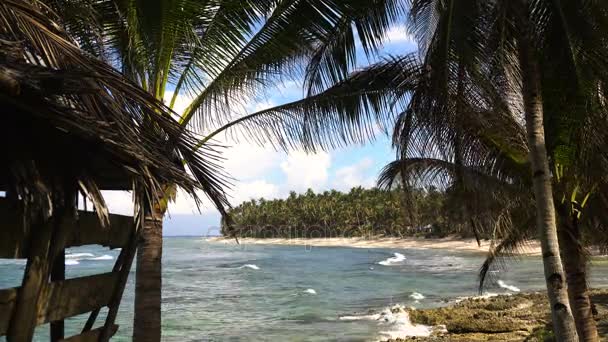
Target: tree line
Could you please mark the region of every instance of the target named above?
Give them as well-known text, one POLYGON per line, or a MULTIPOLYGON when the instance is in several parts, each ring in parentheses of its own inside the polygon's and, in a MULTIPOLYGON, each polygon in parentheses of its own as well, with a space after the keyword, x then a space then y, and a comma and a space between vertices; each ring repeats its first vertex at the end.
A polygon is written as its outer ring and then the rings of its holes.
MULTIPOLYGON (((473 236, 472 231, 457 213, 458 211, 448 193, 433 186, 426 188, 411 188, 407 190, 407 195, 401 187, 389 190, 355 187, 348 192, 342 192, 334 190, 316 193, 311 189, 299 194, 292 191, 287 198, 270 200, 262 198, 243 202, 229 211, 238 237, 268 238, 358 237, 372 237, 376 236, 395 237, 415 236, 440 237, 455 234, 465 237, 473 236)), ((226 224, 221 231, 226 235, 226 224)))

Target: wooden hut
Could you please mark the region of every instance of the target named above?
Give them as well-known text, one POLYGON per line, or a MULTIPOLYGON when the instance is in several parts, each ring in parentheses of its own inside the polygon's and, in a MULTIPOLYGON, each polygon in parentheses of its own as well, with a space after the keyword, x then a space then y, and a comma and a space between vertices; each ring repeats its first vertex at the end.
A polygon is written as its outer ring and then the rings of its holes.
POLYGON ((116 332, 115 319, 137 245, 138 233, 146 214, 169 184, 178 185, 194 196, 197 189, 220 193, 221 189, 212 164, 206 164, 205 154, 192 152, 197 141, 171 119, 169 110, 146 93, 128 82, 107 65, 83 53, 58 24, 57 18, 35 1, 3 0, 0 4, 0 109, 2 121, 0 139, 0 258, 27 258, 21 287, 0 289, 0 336, 6 335, 8 341, 31 341, 37 325, 51 322, 51 341, 106 341, 116 332), (111 272, 65 280, 65 247, 93 244, 122 249, 111 272), (132 217, 108 214, 101 190, 132 190, 135 211, 132 217), (79 335, 65 338, 63 323, 65 318, 90 312, 89 318, 79 335), (78 211, 78 196, 86 197, 93 207, 93 211, 78 211), (109 308, 104 322, 95 322, 102 307, 109 308), (189 165, 189 174, 183 167, 189 165))

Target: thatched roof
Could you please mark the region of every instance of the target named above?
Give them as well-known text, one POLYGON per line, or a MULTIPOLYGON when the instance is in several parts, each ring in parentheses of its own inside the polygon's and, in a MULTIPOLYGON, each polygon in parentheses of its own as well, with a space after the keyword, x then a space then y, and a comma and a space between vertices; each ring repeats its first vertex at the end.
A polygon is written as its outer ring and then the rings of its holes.
POLYGON ((123 78, 120 74, 104 63, 84 54, 58 24, 52 13, 36 1, 3 0, 0 4, 0 109, 2 116, 0 145, 0 189, 42 206, 57 199, 57 194, 71 187, 78 187, 103 209, 103 200, 99 194, 101 189, 124 190, 136 189, 152 198, 161 184, 176 184, 194 196, 196 189, 203 189, 220 208, 227 203, 222 190, 224 183, 216 164, 219 155, 210 147, 205 145, 197 154, 193 152, 196 141, 192 135, 180 127, 170 116, 171 111, 148 94, 123 78), (184 160, 190 172, 185 171, 184 160))

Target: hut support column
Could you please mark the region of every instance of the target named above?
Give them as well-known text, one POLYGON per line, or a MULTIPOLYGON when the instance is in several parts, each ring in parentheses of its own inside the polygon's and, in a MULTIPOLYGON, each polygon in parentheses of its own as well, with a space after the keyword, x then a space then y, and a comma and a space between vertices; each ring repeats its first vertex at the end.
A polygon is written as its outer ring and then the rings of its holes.
MULTIPOLYGON (((51 273, 51 281, 56 281, 65 280, 65 248, 56 256, 51 273)), ((51 322, 50 327, 51 331, 50 334, 51 342, 55 342, 59 341, 64 338, 64 320, 57 321, 51 322)))
POLYGON ((24 274, 22 285, 19 291, 15 311, 12 318, 7 337, 8 342, 28 342, 32 340, 37 322, 39 310, 39 300, 41 296, 48 291, 51 267, 55 259, 64 248, 69 231, 68 227, 61 225, 61 219, 56 218, 32 228, 39 233, 34 236, 24 274))

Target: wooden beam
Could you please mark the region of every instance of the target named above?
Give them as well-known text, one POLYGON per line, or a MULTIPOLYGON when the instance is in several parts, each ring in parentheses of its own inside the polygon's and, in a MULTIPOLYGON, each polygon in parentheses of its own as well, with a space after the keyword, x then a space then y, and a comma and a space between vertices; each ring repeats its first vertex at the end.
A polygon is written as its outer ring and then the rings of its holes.
MULTIPOLYGON (((113 248, 122 248, 128 243, 133 227, 133 217, 127 216, 110 214, 110 227, 102 227, 95 213, 93 212, 78 211, 78 217, 76 220, 72 218, 65 219, 61 224, 64 226, 74 227, 70 231, 64 247, 72 247, 93 244, 97 244, 113 248)), ((27 258, 30 239, 30 232, 24 227, 22 217, 17 208, 12 207, 6 199, 0 197, 0 258, 27 258)))
MULTIPOLYGON (((54 282, 61 281, 65 280, 65 250, 62 250, 60 254, 56 257, 51 271, 51 281, 54 282)), ((59 320, 50 322, 50 338, 51 342, 57 342, 65 337, 64 332, 64 320, 63 319, 59 320)))
POLYGON ((41 324, 62 319, 89 312, 109 304, 119 279, 119 272, 110 272, 106 273, 70 279, 58 282, 52 282, 48 295, 43 299, 38 312, 37 323, 41 324))
MULTIPOLYGON (((115 295, 116 287, 121 279, 119 271, 69 279, 51 283, 48 289, 48 293, 40 297, 39 304, 39 308, 36 320, 36 325, 59 320, 92 311, 110 304, 115 295)), ((0 336, 6 335, 14 311, 18 292, 21 288, 12 288, 0 290, 0 336)))
POLYGON ((135 226, 129 244, 126 248, 126 252, 119 273, 118 282, 115 288, 115 291, 108 306, 109 308, 104 327, 100 336, 100 341, 103 342, 109 341, 113 334, 112 330, 126 284, 134 257, 137 250, 137 247, 140 236, 139 231, 135 226))
POLYGON ((4 335, 7 333, 17 297, 17 288, 1 289, 0 292, 0 336, 4 335))
MULTIPOLYGON (((98 328, 94 329, 59 341, 61 342, 98 342, 102 331, 103 327, 98 328)), ((112 325, 109 332, 110 337, 114 335, 118 329, 118 325, 112 325)))

